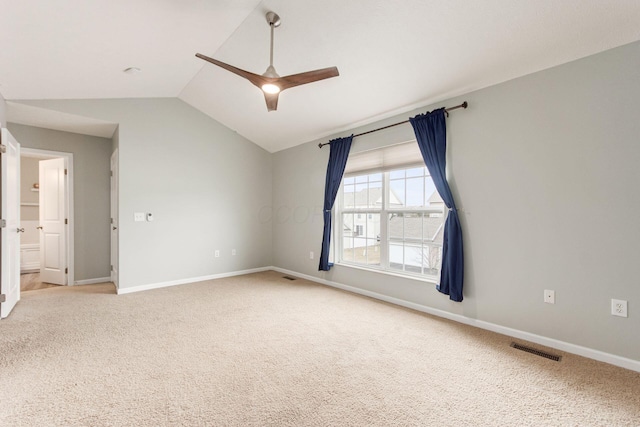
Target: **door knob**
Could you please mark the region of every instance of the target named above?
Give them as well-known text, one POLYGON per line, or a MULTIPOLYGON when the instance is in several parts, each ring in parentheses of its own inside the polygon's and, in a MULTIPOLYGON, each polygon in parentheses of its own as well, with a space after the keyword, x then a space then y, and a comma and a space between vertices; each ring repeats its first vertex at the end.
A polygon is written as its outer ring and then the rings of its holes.
POLYGON ((41 226, 36 227, 37 229, 41 230, 44 228, 41 226))
POLYGON ((20 232, 24 232, 24 228, 17 228, 17 232, 20 233, 20 232))

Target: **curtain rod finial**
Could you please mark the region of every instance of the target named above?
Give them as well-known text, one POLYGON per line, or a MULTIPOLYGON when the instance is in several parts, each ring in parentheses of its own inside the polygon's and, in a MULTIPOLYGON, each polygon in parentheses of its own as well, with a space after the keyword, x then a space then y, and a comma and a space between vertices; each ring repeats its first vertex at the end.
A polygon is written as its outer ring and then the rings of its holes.
POLYGON ((464 101, 461 105, 465 110, 468 106, 468 105, 467 101, 464 101))

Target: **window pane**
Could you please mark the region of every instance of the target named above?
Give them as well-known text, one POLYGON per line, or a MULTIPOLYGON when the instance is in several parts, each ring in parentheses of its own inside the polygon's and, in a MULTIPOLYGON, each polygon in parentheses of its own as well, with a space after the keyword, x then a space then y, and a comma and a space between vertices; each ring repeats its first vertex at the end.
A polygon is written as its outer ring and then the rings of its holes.
POLYGON ((405 179, 401 180, 393 180, 389 182, 390 187, 389 200, 389 208, 396 208, 404 206, 405 200, 405 179))
POLYGON ((353 177, 350 182, 355 182, 355 184, 345 184, 343 187, 343 206, 348 209, 357 208, 382 208, 382 188, 383 184, 382 180, 383 174, 377 172, 376 174, 364 175, 353 177))
POLYGON ((380 237, 380 214, 369 214, 366 219, 367 229, 367 238, 373 239, 378 241, 380 237))
POLYGON ((389 264, 390 268, 398 270, 403 270, 403 264, 404 254, 403 249, 404 249, 402 244, 398 244, 390 243, 389 246, 389 264))
POLYGON ((355 192, 354 199, 355 197, 354 206, 357 208, 363 208, 368 206, 368 195, 367 184, 355 184, 355 192))
POLYGON ((438 276, 440 273, 441 264, 442 260, 442 247, 438 246, 433 246, 429 245, 424 247, 424 268, 423 273, 438 276))
POLYGON ((389 222, 388 229, 389 239, 396 240, 402 240, 404 236, 404 219, 402 213, 393 213, 389 215, 389 222))
POLYGON ((354 184, 355 182, 355 181, 354 177, 347 177, 345 178, 344 179, 344 185, 354 184))
POLYGON ((347 261, 353 261, 353 232, 354 214, 342 214, 342 239, 343 247, 342 260, 347 261))
POLYGON ((418 167, 418 168, 407 169, 406 172, 406 176, 409 177, 420 177, 424 176, 426 168, 422 167, 418 167))
POLYGON ((443 215, 439 213, 431 213, 429 214, 425 214, 423 220, 423 238, 428 241, 435 241, 442 244, 443 236, 443 215))
POLYGON ((352 238, 348 237, 344 237, 343 240, 343 253, 342 260, 345 261, 349 261, 349 262, 353 261, 353 253, 352 244, 353 246, 352 238))
POLYGON ((416 273, 422 273, 423 252, 420 244, 405 244, 404 251, 404 257, 405 271, 416 273))
POLYGON ((405 171, 403 168, 402 170, 398 170, 390 171, 390 179, 401 179, 405 178, 405 171))
POLYGON ((353 208, 355 199, 354 194, 355 189, 354 185, 345 185, 344 187, 343 196, 344 194, 343 202, 343 206, 346 208, 353 208))
POLYGON ((424 206, 424 178, 412 178, 406 180, 406 207, 420 207, 424 206))
POLYGON ((382 185, 381 181, 376 183, 370 183, 369 187, 368 196, 368 203, 367 207, 371 207, 380 209, 382 206, 382 185))
POLYGON ((380 243, 375 239, 367 239, 368 243, 367 244, 367 265, 380 265, 380 243))
POLYGON ((354 258, 353 260, 355 263, 366 264, 367 242, 367 238, 357 237, 354 240, 354 258))
POLYGON ((404 240, 411 239, 417 242, 421 242, 422 238, 422 226, 423 228, 422 219, 423 221, 422 214, 412 213, 404 213, 404 240))
POLYGON ((367 217, 367 264, 372 265, 380 265, 380 214, 369 214, 367 217))
POLYGON ((369 177, 369 182, 375 182, 382 181, 382 173, 377 173, 375 174, 370 174, 369 177))

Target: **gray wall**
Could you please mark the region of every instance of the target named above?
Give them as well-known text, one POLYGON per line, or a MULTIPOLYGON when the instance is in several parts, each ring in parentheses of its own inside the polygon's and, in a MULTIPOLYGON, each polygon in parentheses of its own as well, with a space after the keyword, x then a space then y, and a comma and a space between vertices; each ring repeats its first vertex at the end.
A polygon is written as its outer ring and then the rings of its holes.
POLYGON ((6 127, 7 124, 6 119, 6 103, 4 98, 0 92, 0 127, 6 127))
POLYGON ((110 216, 109 212, 110 200, 110 163, 111 143, 110 139, 46 129, 9 123, 9 130, 20 144, 22 148, 33 148, 63 152, 73 153, 74 217, 74 281, 110 277, 110 236, 109 232, 110 216))
MULTIPOLYGON (((453 112, 448 120, 448 174, 459 207, 464 209, 461 219, 464 234, 466 265, 464 302, 455 304, 436 291, 433 284, 339 266, 324 274, 317 271, 322 231, 321 211, 328 147, 318 150, 316 141, 276 153, 273 162, 274 265, 288 269, 446 311, 640 361, 640 340, 636 339, 640 325, 640 287, 637 283, 640 272, 640 227, 637 216, 640 211, 640 126, 638 102, 640 98, 640 43, 635 43, 446 101, 363 128, 353 129, 354 133, 392 123, 436 107, 456 105, 467 99, 470 109, 453 112), (610 298, 629 300, 629 318, 610 316, 610 298), (543 304, 543 289, 556 290, 556 305, 543 304), (314 261, 309 260, 309 251, 317 253, 314 261)), ((412 138, 410 124, 354 140, 354 151, 402 141, 412 138)))
POLYGON ((117 143, 119 148, 119 224, 120 228, 119 287, 123 288, 175 281, 271 265, 272 228, 268 218, 261 214, 271 203, 271 155, 254 144, 178 99, 161 99, 144 99, 22 101, 27 104, 119 123, 117 143), (155 218, 154 222, 134 222, 134 212, 152 212, 155 218), (214 258, 214 250, 220 250, 220 258, 214 258), (231 249, 236 249, 237 255, 231 256, 231 249))
POLYGON ((20 201, 21 205, 20 210, 20 217, 21 221, 26 220, 39 220, 39 207, 24 205, 24 203, 39 203, 39 193, 32 191, 33 185, 35 183, 39 183, 39 159, 27 157, 21 157, 20 162, 20 201))

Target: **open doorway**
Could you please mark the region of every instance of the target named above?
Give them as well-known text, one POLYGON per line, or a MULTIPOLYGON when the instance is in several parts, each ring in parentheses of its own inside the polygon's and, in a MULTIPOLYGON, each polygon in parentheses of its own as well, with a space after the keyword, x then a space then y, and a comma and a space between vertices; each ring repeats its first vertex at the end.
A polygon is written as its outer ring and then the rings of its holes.
POLYGON ((73 153, 58 152, 27 148, 21 150, 20 209, 20 228, 21 232, 20 255, 21 290, 26 291, 73 284, 73 200, 72 177, 73 153))

